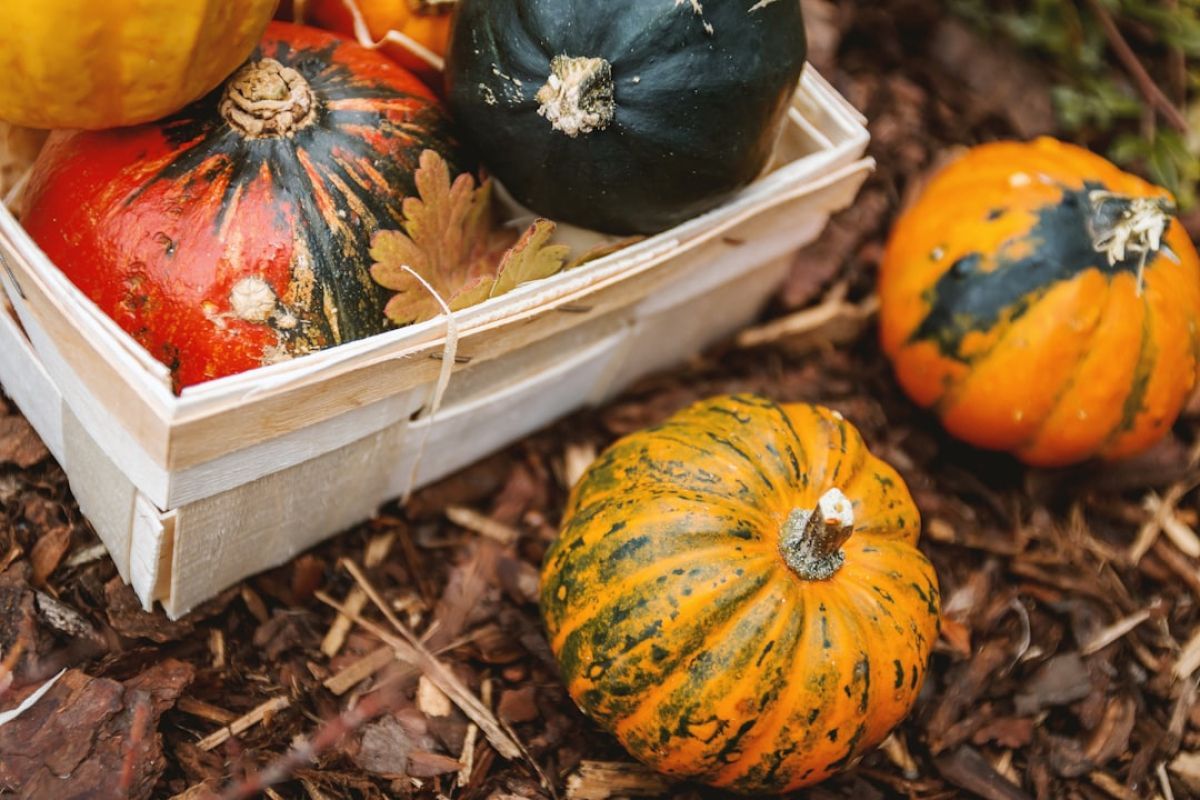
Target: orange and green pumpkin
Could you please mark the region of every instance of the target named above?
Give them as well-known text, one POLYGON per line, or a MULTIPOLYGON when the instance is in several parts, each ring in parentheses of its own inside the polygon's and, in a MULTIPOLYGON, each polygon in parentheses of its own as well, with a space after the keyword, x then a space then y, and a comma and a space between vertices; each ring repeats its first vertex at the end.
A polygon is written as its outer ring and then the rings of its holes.
POLYGON ((752 794, 786 791, 818 782, 856 762, 908 713, 920 688, 938 629, 939 591, 934 569, 916 547, 920 518, 898 473, 868 452, 858 432, 836 412, 810 405, 780 405, 760 397, 739 395, 703 400, 662 424, 619 440, 592 465, 569 497, 560 536, 545 558, 540 607, 567 689, 582 709, 619 739, 632 755, 664 773, 752 794))
POLYGON ((1085 150, 1049 139, 1027 143, 1004 142, 977 147, 936 176, 894 227, 882 265, 879 285, 882 344, 904 389, 919 405, 933 409, 949 432, 978 447, 1009 451, 1030 464, 1056 467, 1098 456, 1109 460, 1132 455, 1152 445, 1168 431, 1194 385, 1200 348, 1200 258, 1182 226, 1174 218, 1170 195, 1085 150))

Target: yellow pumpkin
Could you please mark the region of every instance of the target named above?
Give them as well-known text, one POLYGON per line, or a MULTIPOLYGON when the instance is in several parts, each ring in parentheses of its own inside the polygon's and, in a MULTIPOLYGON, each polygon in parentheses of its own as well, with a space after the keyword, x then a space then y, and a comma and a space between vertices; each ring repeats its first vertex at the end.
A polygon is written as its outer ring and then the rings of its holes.
POLYGON ((633 434, 616 443, 591 466, 568 499, 560 537, 547 554, 542 572, 540 608, 569 693, 586 713, 617 737, 631 754, 662 772, 754 795, 787 791, 818 782, 853 764, 908 713, 919 691, 939 625, 939 590, 933 567, 916 547, 920 517, 899 474, 869 453, 859 433, 836 412, 810 405, 780 405, 761 397, 737 395, 700 402, 657 427, 633 434))
POLYGON ((170 114, 215 88, 249 56, 273 14, 278 0, 103 0, 0 0, 0 119, 27 127, 101 129, 147 122, 170 114))

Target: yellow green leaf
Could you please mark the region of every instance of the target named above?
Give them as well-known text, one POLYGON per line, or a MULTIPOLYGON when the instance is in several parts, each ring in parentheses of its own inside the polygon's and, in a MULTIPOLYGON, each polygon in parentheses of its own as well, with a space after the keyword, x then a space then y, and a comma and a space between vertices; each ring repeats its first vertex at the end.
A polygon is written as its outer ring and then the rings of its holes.
POLYGON ((561 271, 569 254, 569 248, 564 245, 547 244, 556 227, 554 223, 545 219, 536 219, 515 244, 505 254, 500 264, 495 283, 489 295, 493 297, 507 293, 517 286, 529 281, 548 277, 561 271))

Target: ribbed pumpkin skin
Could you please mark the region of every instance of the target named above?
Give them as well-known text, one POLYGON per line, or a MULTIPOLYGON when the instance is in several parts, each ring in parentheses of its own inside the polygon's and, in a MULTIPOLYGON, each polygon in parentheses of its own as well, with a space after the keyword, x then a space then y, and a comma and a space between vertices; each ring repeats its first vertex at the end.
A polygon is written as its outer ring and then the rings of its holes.
POLYGON ((920 520, 904 483, 892 468, 870 455, 857 431, 834 412, 810 405, 779 405, 759 397, 738 395, 702 401, 654 428, 620 439, 595 462, 570 495, 560 537, 545 556, 540 607, 570 695, 589 716, 615 734, 632 755, 664 773, 752 794, 786 791, 818 782, 856 761, 908 713, 920 688, 938 629, 939 595, 936 574, 916 546, 920 520), (827 581, 804 580, 789 568, 780 554, 780 530, 793 510, 808 510, 830 488, 840 488, 853 504, 856 527, 843 548, 846 563, 827 581))
POLYGON ((1030 143, 997 143, 978 147, 940 173, 895 225, 882 266, 879 286, 882 347, 893 362, 899 382, 918 404, 934 409, 950 433, 979 447, 1009 451, 1034 466, 1061 466, 1096 456, 1111 459, 1133 455, 1158 441, 1174 422, 1195 382, 1200 336, 1200 259, 1181 224, 1171 221, 1162 248, 1145 261, 1143 290, 1139 296, 1136 276, 1142 257, 1132 253, 1114 266, 1092 245, 1085 206, 1088 193, 1098 190, 1136 198, 1169 198, 1168 194, 1080 148, 1045 139, 1030 143))
POLYGON ((213 89, 243 62, 256 45, 273 13, 278 0, 173 0, 153 3, 142 0, 0 0, 0 112, 0 119, 27 127, 96 129, 135 124, 167 116, 213 89))
POLYGON ((253 60, 273 60, 300 73, 314 94, 312 122, 286 136, 249 137, 223 116, 224 94, 217 92, 163 122, 111 131, 55 133, 35 164, 23 225, 42 249, 86 295, 172 371, 178 389, 383 332, 390 327, 383 310, 390 294, 370 278, 372 234, 401 227, 404 199, 417 194, 412 177, 424 149, 435 149, 455 168, 464 161, 451 136, 448 119, 425 85, 387 58, 322 30, 273 22, 253 60))

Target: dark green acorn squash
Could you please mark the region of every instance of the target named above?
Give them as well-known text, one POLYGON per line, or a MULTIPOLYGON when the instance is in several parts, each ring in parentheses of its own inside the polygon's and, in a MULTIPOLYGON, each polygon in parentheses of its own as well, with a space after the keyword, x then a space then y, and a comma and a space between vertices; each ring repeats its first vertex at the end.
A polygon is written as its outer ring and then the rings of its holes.
POLYGON ((447 61, 447 89, 450 106, 463 132, 487 166, 520 202, 553 219, 613 233, 654 233, 711 209, 759 175, 769 158, 804 63, 806 48, 800 0, 460 0, 447 61))

